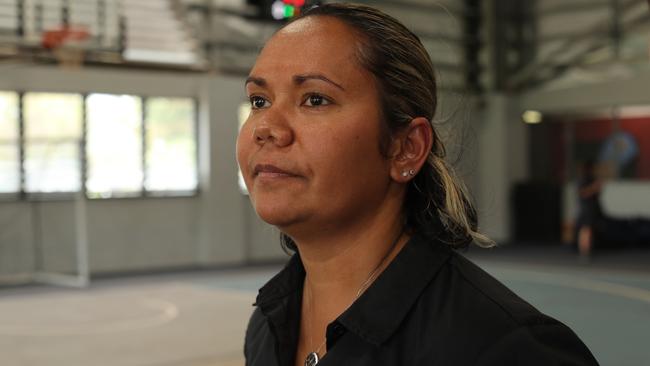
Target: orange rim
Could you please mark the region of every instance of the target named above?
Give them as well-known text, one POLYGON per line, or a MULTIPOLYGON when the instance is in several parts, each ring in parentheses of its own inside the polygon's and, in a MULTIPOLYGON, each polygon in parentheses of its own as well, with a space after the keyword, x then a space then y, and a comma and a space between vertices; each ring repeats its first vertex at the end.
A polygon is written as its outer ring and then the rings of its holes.
POLYGON ((80 27, 73 27, 68 26, 50 30, 44 32, 42 38, 42 46, 45 48, 52 49, 60 46, 68 41, 81 41, 87 39, 90 35, 88 31, 84 28, 80 27))

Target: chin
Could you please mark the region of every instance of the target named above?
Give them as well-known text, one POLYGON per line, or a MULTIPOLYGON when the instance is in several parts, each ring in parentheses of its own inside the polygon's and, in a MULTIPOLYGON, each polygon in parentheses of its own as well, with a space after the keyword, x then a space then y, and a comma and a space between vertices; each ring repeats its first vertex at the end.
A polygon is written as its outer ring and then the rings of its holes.
POLYGON ((289 226, 298 221, 299 221, 299 215, 296 209, 291 203, 285 204, 280 204, 277 202, 254 202, 254 207, 257 214, 263 221, 271 225, 281 228, 289 226))

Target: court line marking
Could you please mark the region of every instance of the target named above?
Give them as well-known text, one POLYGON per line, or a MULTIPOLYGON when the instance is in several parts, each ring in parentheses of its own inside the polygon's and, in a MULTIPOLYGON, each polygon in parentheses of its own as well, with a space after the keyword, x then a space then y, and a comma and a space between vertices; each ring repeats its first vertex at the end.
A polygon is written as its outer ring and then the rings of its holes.
POLYGON ((117 321, 105 324, 98 324, 70 325, 68 326, 56 325, 56 328, 46 328, 35 326, 24 326, 8 324, 0 324, 0 335, 23 336, 71 336, 112 333, 136 330, 162 325, 171 321, 178 317, 180 312, 178 306, 172 302, 160 299, 150 298, 146 299, 140 299, 137 304, 157 312, 155 315, 142 318, 117 321))
POLYGON ((508 268, 493 269, 493 272, 509 272, 519 275, 510 280, 518 281, 538 283, 585 290, 593 292, 601 293, 617 297, 622 297, 643 302, 650 304, 650 291, 642 288, 598 280, 579 278, 573 278, 569 275, 565 274, 552 274, 527 270, 508 268))
POLYGON ((495 266, 525 270, 532 268, 538 271, 559 270, 568 273, 572 273, 580 275, 585 275, 585 274, 601 276, 610 276, 625 277, 625 278, 650 282, 650 272, 637 269, 609 268, 603 268, 596 264, 579 264, 576 260, 575 265, 570 265, 566 263, 553 263, 517 262, 501 260, 480 258, 476 258, 468 256, 469 259, 480 266, 495 266))

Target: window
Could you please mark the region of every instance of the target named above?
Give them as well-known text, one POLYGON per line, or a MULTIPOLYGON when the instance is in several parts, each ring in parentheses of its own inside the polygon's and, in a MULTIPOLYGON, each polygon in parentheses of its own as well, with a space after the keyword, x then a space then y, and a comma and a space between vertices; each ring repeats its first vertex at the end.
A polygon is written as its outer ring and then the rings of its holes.
POLYGON ((20 189, 20 169, 19 146, 19 103, 18 94, 13 92, 0 91, 0 193, 7 193, 18 192, 20 189))
POLYGON ((190 98, 167 98, 93 93, 84 98, 81 94, 32 92, 21 94, 9 91, 0 91, 0 195, 25 192, 35 194, 79 192, 84 187, 88 198, 139 196, 150 194, 188 194, 196 191, 198 184, 197 133, 195 100, 190 98))
POLYGON ((122 95, 92 94, 87 97, 87 117, 88 129, 87 146, 88 176, 86 186, 88 196, 94 198, 131 195, 138 194, 142 191, 143 176, 142 159, 142 108, 141 99, 134 96, 122 95))
MULTIPOLYGON (((239 105, 238 111, 238 121, 239 131, 243 126, 249 117, 251 110, 251 106, 250 102, 246 102, 239 105)), ((241 169, 238 169, 238 183, 240 191, 243 194, 248 195, 249 193, 246 186, 241 169)))
POLYGON ((146 191, 190 191, 197 188, 197 162, 195 108, 194 101, 186 98, 147 98, 146 103, 146 118, 145 122, 146 130, 146 151, 145 160, 146 164, 145 187, 146 191))
POLYGON ((25 135, 25 192, 74 192, 80 189, 81 174, 80 170, 82 126, 82 96, 77 94, 27 93, 23 96, 25 135))

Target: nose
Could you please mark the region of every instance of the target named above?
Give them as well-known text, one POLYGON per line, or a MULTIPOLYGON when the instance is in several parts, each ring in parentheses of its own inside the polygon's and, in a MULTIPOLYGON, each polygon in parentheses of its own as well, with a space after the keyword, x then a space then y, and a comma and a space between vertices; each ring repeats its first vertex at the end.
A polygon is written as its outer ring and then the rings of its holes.
POLYGON ((277 147, 284 147, 290 145, 293 141, 294 137, 292 129, 287 124, 285 120, 271 111, 266 111, 262 121, 258 125, 254 127, 253 134, 256 143, 261 146, 270 143, 277 147))

